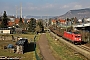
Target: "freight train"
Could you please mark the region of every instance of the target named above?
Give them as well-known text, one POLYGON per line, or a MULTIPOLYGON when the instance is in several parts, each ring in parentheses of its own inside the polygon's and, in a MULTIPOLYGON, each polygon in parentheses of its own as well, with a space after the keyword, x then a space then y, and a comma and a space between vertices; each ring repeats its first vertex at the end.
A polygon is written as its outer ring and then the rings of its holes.
POLYGON ((63 30, 62 32, 56 31, 58 30, 50 29, 52 32, 61 37, 75 44, 79 43, 80 45, 82 41, 81 34, 80 34, 77 32, 68 32, 63 30))

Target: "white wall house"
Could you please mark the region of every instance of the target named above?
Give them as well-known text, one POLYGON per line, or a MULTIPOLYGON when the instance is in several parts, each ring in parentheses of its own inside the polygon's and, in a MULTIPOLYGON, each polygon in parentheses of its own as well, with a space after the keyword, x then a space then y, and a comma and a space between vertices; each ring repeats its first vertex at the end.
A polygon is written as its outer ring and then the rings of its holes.
POLYGON ((0 29, 0 34, 10 34, 10 29, 0 29))

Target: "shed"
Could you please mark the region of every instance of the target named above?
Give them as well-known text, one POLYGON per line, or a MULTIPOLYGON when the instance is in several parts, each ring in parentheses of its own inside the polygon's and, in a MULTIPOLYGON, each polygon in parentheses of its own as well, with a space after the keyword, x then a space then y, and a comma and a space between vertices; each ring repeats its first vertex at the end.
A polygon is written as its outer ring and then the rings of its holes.
POLYGON ((17 53, 23 54, 25 50, 25 49, 28 45, 28 39, 24 38, 21 39, 16 42, 17 48, 16 54, 17 53))

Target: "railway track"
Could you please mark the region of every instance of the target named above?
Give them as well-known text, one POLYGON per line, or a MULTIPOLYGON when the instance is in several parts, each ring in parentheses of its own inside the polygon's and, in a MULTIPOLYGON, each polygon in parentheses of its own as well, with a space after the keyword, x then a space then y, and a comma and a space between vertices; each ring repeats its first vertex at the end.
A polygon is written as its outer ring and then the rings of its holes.
POLYGON ((75 45, 63 39, 52 32, 50 32, 52 35, 58 39, 60 39, 58 40, 65 44, 72 49, 81 54, 88 58, 90 60, 90 48, 84 45, 75 45))
POLYGON ((75 45, 78 47, 89 52, 90 52, 90 48, 84 45, 75 45))

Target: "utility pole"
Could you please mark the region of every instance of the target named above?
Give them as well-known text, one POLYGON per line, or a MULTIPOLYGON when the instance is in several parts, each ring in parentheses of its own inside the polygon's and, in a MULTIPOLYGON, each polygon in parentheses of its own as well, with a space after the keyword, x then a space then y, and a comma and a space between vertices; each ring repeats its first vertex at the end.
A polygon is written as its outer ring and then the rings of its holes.
POLYGON ((67 30, 67 17, 66 19, 66 32, 67 30))
POLYGON ((46 16, 46 26, 48 30, 48 16, 46 16))

